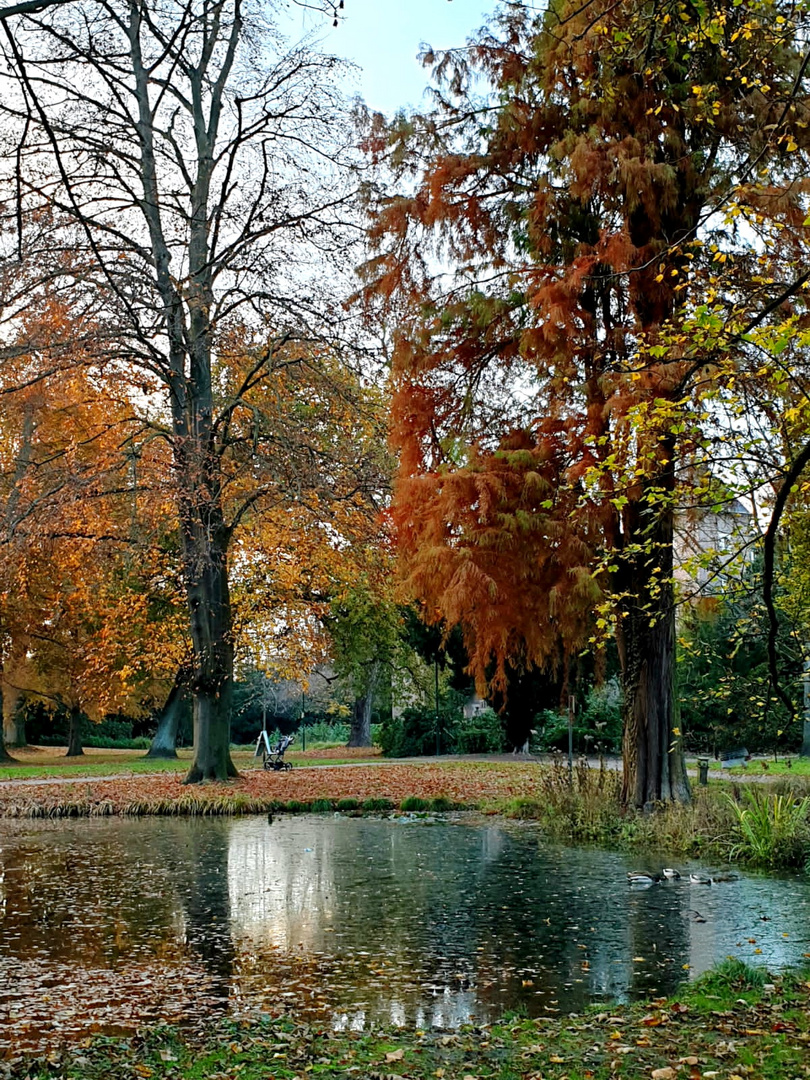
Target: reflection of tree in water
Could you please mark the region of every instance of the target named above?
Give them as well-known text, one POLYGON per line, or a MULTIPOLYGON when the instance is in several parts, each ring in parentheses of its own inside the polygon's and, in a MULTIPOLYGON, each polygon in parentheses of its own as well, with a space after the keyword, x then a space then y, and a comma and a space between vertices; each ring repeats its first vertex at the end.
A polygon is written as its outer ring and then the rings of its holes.
MULTIPOLYGON (((579 1008, 594 997, 627 997, 669 991, 683 975, 683 964, 728 953, 754 930, 778 963, 787 954, 782 932, 806 925, 810 890, 795 883, 759 878, 702 890, 683 881, 636 892, 626 886, 626 858, 613 852, 545 847, 533 828, 497 824, 477 827, 307 817, 280 819, 270 826, 265 819, 72 822, 7 830, 0 854, 0 1011, 2 1017, 4 971, 17 971, 9 1003, 33 1000, 22 973, 25 963, 61 979, 58 967, 84 968, 83 990, 97 967, 124 1002, 137 982, 137 1009, 146 1009, 144 994, 167 1014, 170 997, 177 1015, 207 1009, 211 984, 221 1006, 239 995, 277 1012, 286 1003, 300 1015, 359 1025, 372 1019, 425 1026, 491 1018, 522 1004, 532 1014, 579 1008), (698 905, 707 923, 693 925, 689 911, 698 905), (162 973, 172 983, 158 994, 154 980, 162 973), (765 909, 772 918, 765 925, 758 920, 765 909)), ((795 957, 808 949, 790 932, 795 957)))
POLYGON ((211 981, 210 991, 219 999, 228 1001, 235 965, 235 951, 231 929, 231 913, 228 874, 229 833, 226 822, 207 820, 185 824, 183 831, 186 847, 177 877, 178 896, 183 909, 185 928, 185 940, 191 954, 202 962, 211 981))
POLYGON ((298 1000, 320 1002, 325 994, 347 1011, 346 1022, 361 1016, 420 1024, 461 1022, 522 1004, 534 1013, 549 1009, 582 1007, 593 994, 627 993, 629 940, 623 866, 618 856, 603 853, 556 851, 538 845, 536 833, 502 828, 429 827, 388 822, 287 820, 259 833, 254 824, 234 823, 230 859, 232 909, 242 930, 256 985, 278 979, 287 971, 283 954, 307 956, 308 977, 301 966, 289 974, 298 1000), (618 896, 604 886, 618 878, 622 888, 618 896))

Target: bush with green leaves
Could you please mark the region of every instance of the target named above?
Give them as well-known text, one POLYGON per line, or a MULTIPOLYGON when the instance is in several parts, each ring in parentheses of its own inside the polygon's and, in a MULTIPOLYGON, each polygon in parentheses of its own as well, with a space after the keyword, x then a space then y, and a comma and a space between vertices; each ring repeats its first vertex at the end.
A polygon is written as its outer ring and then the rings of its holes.
MULTIPOLYGON (((573 748, 576 753, 618 753, 621 749, 622 727, 622 696, 618 681, 612 678, 602 686, 592 688, 586 696, 583 706, 575 714, 573 729, 573 748)), ((536 716, 534 725, 537 732, 534 741, 538 748, 544 751, 568 751, 568 717, 565 711, 545 710, 536 716)))
POLYGON ((483 753, 501 753, 507 748, 503 722, 493 709, 487 708, 473 717, 460 721, 456 728, 454 750, 458 753, 474 754, 483 753))
MULTIPOLYGON (((385 756, 396 757, 427 756, 436 753, 437 743, 437 721, 435 712, 427 708, 412 707, 406 709, 398 716, 382 723, 380 733, 380 745, 385 756)), ((441 749, 442 725, 440 716, 439 723, 439 745, 441 749)))
POLYGON ((502 718, 493 710, 488 708, 473 717, 465 718, 462 713, 466 695, 450 688, 440 697, 438 726, 434 707, 428 705, 408 708, 399 715, 383 722, 379 729, 379 744, 386 756, 397 757, 425 756, 452 753, 498 753, 507 749, 502 718))

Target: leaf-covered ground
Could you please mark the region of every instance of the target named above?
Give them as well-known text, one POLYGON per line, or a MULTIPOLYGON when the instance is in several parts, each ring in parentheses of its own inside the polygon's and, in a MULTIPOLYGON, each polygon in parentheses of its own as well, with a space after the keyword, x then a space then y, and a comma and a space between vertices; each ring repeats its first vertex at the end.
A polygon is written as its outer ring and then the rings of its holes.
POLYGON ((449 762, 445 763, 358 765, 313 769, 295 768, 286 772, 245 771, 237 781, 226 785, 183 786, 181 775, 168 773, 119 777, 114 780, 94 781, 91 777, 67 784, 38 783, 23 786, 0 783, 0 816, 103 815, 111 814, 256 812, 296 802, 355 800, 384 799, 395 805, 412 796, 429 801, 440 797, 455 805, 476 805, 485 801, 531 796, 536 790, 538 766, 532 763, 449 762))
POLYGON ((302 1080, 308 1076, 334 1080, 354 1077, 372 1080, 607 1080, 646 1078, 653 1080, 793 1080, 810 1075, 810 983, 805 976, 793 975, 772 979, 730 961, 676 997, 570 1016, 551 1015, 538 1019, 506 1018, 498 1024, 449 1032, 399 1030, 339 1033, 324 1026, 297 1024, 287 1016, 254 1018, 184 1029, 148 1028, 132 1039, 86 1039, 82 1044, 37 1060, 8 1050, 0 1076, 34 1080, 98 1080, 123 1076, 161 1080, 302 1080))

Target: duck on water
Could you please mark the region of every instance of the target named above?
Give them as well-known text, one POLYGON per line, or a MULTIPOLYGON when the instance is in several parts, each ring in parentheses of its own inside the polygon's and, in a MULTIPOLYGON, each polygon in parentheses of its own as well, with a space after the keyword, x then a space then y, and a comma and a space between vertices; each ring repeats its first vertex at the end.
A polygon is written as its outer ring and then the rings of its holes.
MULTIPOLYGON (((681 880, 681 875, 675 868, 663 868, 661 874, 636 871, 632 871, 627 874, 629 884, 644 887, 652 886, 666 880, 681 880)), ((689 873, 690 884, 709 885, 713 883, 711 876, 701 871, 689 873)))

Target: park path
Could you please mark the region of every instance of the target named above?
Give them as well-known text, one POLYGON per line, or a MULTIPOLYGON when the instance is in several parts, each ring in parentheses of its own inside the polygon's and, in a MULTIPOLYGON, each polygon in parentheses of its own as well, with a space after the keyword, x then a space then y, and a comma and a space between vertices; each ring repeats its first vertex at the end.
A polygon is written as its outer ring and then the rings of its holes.
MULTIPOLYGON (((344 769, 409 765, 417 766, 437 763, 442 764, 472 762, 510 764, 549 764, 552 760, 552 755, 470 754, 391 759, 374 758, 360 761, 331 764, 316 764, 294 763, 295 770, 344 769)), ((0 788, 63 785, 82 783, 103 783, 164 774, 145 770, 102 775, 81 774, 66 776, 0 779, 0 788)), ((747 783, 767 783, 778 779, 785 774, 737 774, 731 776, 725 770, 709 768, 709 778, 731 780, 747 783)), ((614 756, 605 757, 606 768, 615 771, 621 771, 621 758, 614 756)), ((599 758, 587 758, 590 768, 599 769, 599 758)), ((687 770, 690 777, 697 777, 697 768, 689 763, 687 770)))

